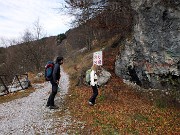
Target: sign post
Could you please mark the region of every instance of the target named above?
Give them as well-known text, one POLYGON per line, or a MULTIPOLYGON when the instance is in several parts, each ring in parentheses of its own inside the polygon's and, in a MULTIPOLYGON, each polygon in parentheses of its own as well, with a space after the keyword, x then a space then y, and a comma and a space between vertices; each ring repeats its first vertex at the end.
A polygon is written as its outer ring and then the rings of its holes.
POLYGON ((99 66, 102 66, 104 64, 102 63, 103 61, 102 51, 97 51, 99 52, 94 52, 93 55, 93 64, 95 64, 99 66))

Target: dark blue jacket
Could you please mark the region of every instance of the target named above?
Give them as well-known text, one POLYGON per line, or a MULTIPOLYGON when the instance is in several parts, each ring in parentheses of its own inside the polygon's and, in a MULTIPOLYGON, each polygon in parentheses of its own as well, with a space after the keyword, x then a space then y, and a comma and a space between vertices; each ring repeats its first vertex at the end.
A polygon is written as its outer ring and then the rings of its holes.
POLYGON ((56 84, 57 81, 59 81, 60 77, 60 64, 56 63, 54 66, 53 75, 53 80, 56 84))

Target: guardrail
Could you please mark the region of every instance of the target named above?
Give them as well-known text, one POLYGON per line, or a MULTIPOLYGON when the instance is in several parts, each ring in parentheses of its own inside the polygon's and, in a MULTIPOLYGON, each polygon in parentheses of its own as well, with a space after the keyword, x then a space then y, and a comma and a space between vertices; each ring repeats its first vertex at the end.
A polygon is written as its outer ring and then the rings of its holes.
POLYGON ((20 74, 22 75, 16 74, 13 79, 13 81, 9 83, 7 80, 7 75, 0 75, 0 83, 2 87, 3 85, 4 89, 4 91, 3 89, 0 95, 9 94, 7 93, 13 92, 19 90, 23 90, 29 87, 30 86, 30 82, 28 78, 28 74, 20 74))

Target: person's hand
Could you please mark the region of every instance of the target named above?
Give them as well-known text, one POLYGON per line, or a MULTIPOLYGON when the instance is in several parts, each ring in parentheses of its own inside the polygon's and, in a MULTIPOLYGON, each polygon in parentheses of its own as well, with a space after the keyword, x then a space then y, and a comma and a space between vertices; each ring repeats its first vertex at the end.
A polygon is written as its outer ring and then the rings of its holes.
POLYGON ((57 80, 56 83, 59 84, 59 80, 57 80))

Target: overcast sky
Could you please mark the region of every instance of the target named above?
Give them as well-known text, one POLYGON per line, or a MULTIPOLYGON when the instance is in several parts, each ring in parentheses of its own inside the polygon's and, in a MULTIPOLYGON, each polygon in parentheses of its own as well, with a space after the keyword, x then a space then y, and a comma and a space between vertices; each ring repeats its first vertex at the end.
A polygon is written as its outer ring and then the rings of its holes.
MULTIPOLYGON (((0 38, 7 39, 16 39, 21 37, 25 30, 26 29, 30 29, 33 27, 33 23, 36 22, 39 18, 39 23, 43 28, 45 32, 49 36, 51 36, 66 32, 70 27, 69 28, 69 23, 71 19, 68 15, 64 15, 60 14, 58 8, 60 8, 61 7, 64 0, 0 0, 0 38)), ((3 45, 1 44, 0 44, 1 47, 3 45)))

